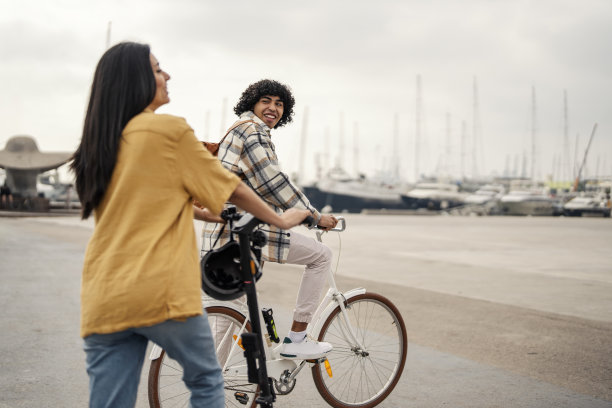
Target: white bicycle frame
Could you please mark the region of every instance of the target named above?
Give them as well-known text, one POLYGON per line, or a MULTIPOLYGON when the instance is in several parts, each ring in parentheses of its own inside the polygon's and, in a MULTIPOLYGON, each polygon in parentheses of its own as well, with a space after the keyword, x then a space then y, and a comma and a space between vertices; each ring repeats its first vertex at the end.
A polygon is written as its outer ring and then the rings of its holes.
MULTIPOLYGON (((335 309, 339 305, 342 317, 340 327, 342 333, 347 342, 357 346, 361 352, 366 348, 359 341, 349 321, 346 309, 348 300, 356 296, 366 293, 366 288, 356 288, 343 293, 338 290, 334 277, 334 273, 330 268, 328 277, 329 289, 315 312, 312 321, 308 326, 307 333, 314 338, 317 339, 323 324, 335 309)), ((266 363, 269 376, 278 380, 286 371, 292 374, 284 381, 291 382, 301 370, 307 361, 299 361, 299 367, 296 361, 283 358, 280 354, 280 345, 273 347, 267 341, 266 354, 266 363)), ((248 311, 245 300, 239 308, 235 302, 220 301, 210 298, 202 298, 206 307, 217 306, 233 309, 247 317, 242 326, 239 333, 243 333, 248 320, 248 311)), ((232 343, 229 354, 225 360, 223 370, 224 374, 228 368, 227 363, 235 353, 243 351, 238 344, 239 336, 232 343)), ((247 368, 246 364, 239 366, 232 366, 232 372, 226 373, 247 378, 247 368)), ((150 361, 161 357, 162 348, 154 343, 149 356, 150 361)), ((337 217, 341 225, 329 231, 344 231, 347 223, 343 217, 337 217)), ((219 344, 225 344, 229 332, 228 330, 219 344)), ((322 232, 317 231, 317 239, 321 242, 322 232)))

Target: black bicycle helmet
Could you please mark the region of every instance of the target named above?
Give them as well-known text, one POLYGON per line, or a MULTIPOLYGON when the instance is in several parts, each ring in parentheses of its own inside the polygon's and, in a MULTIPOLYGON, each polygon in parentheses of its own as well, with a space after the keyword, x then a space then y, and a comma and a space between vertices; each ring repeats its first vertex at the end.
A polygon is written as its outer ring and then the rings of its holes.
MULTIPOLYGON (((244 280, 241 273, 240 258, 240 250, 238 242, 234 241, 230 241, 219 248, 208 252, 200 261, 202 280, 202 288, 208 295, 216 299, 225 301, 237 299, 244 294, 244 280)), ((258 280, 261 275, 256 261, 254 264, 257 269, 254 279, 258 280)))

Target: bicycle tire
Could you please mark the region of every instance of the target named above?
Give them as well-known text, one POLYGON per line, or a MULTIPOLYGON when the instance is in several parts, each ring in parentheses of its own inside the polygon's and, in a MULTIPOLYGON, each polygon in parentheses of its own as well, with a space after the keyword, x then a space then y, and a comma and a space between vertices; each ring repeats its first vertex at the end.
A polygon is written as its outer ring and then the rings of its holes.
MULTIPOLYGON (((177 362, 166 355, 163 349, 160 357, 151 361, 148 380, 148 387, 149 407, 154 408, 164 408, 189 406, 190 393, 182 381, 183 369, 177 362)), ((249 383, 247 379, 237 379, 228 375, 229 369, 224 372, 225 407, 256 408, 255 400, 259 390, 259 385, 249 383), (249 398, 246 404, 239 403, 235 395, 238 391, 245 393, 249 398)), ((234 309, 220 306, 205 307, 211 328, 223 321, 230 323, 231 334, 240 335, 239 331, 245 320, 245 316, 234 309)), ((232 356, 232 364, 247 365, 242 350, 232 356)), ((252 327, 248 321, 245 329, 250 332, 252 327)), ((216 341, 217 350, 219 348, 216 341)))
POLYGON ((381 403, 391 392, 398 383, 405 365, 408 344, 406 328, 400 313, 393 303, 383 296, 373 293, 365 293, 348 299, 346 303, 347 312, 356 336, 369 355, 362 354, 346 341, 340 330, 341 308, 337 306, 323 324, 317 340, 331 343, 334 348, 327 356, 334 377, 329 376, 323 364, 317 363, 312 366, 312 374, 317 390, 326 402, 334 408, 371 408, 381 403))

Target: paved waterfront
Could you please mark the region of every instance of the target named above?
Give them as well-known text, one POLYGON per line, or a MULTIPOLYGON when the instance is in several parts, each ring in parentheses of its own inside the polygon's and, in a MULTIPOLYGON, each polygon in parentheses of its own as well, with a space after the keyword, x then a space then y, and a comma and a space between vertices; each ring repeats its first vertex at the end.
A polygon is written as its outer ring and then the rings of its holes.
MULTIPOLYGON (((439 217, 347 215, 349 227, 343 235, 338 284, 344 290, 359 285, 388 296, 399 308, 407 324, 410 345, 406 369, 398 387, 380 407, 612 407, 612 220, 599 218, 439 217)), ((0 407, 82 407, 87 405, 87 381, 78 331, 80 270, 87 239, 91 235, 92 222, 81 222, 75 217, 0 218, 0 331, 0 407)), ((267 264, 260 288, 262 302, 272 299, 280 333, 286 331, 300 273, 297 268, 267 264)), ((276 407, 327 407, 315 390, 308 372, 303 372, 292 395, 279 397, 276 407)), ((137 407, 147 407, 146 388, 141 386, 137 407)), ((339 238, 329 233, 326 242, 337 251, 339 238)))

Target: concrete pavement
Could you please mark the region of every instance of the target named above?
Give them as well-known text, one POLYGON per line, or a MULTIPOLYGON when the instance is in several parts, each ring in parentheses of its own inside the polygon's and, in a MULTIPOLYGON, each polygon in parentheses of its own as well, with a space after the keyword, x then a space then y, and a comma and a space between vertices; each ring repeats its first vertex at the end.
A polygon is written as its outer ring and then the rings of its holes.
MULTIPOLYGON (((612 272, 609 244, 612 239, 612 222, 604 219, 521 218, 509 217, 423 217, 347 215, 348 229, 342 236, 341 265, 337 276, 339 286, 345 290, 359 285, 389 297, 399 308, 407 324, 410 345, 406 369, 399 386, 380 407, 612 407, 612 272)), ((80 275, 85 247, 93 225, 75 217, 0 218, 0 324, 2 333, 0 343, 0 407, 82 407, 87 405, 87 384, 81 340, 78 336, 80 275)), ((259 286, 262 304, 273 305, 280 334, 287 329, 300 275, 299 268, 267 264, 259 286)), ((308 372, 303 372, 292 395, 280 396, 275 407, 327 407, 316 391, 308 372)), ((149 368, 145 365, 137 407, 147 407, 145 378, 149 368)), ((337 251, 339 244, 336 237, 329 233, 325 241, 337 251)))

